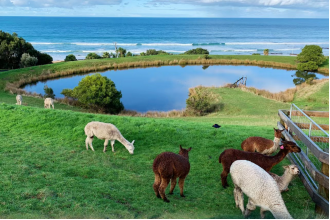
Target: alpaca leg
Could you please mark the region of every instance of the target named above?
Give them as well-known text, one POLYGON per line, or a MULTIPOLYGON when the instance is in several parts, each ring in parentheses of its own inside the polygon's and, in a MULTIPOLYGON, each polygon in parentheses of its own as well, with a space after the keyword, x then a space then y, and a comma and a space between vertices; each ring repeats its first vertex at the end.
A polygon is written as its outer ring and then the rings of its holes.
POLYGON ((89 142, 89 137, 87 136, 85 140, 86 148, 87 151, 88 149, 89 144, 90 140, 89 142))
POLYGON ((185 177, 180 177, 179 180, 180 195, 181 197, 185 197, 183 193, 184 185, 185 177))
POLYGON ((54 109, 54 104, 52 104, 52 108, 54 109))
POLYGON ((86 147, 88 151, 88 143, 89 145, 93 152, 94 150, 94 149, 92 145, 93 137, 87 137, 86 140, 86 147))
POLYGON ((104 149, 103 152, 105 153, 107 148, 108 142, 110 140, 105 139, 104 145, 104 149))
POLYGON ((115 152, 114 147, 115 140, 111 140, 112 153, 113 152, 115 152))
POLYGON ((256 208, 256 207, 253 201, 249 198, 247 206, 246 205, 245 218, 246 218, 250 215, 251 211, 255 210, 256 208))
POLYGON ((221 172, 221 176, 222 186, 225 188, 229 186, 229 184, 227 182, 227 178, 229 171, 227 171, 224 167, 222 174, 221 172))
POLYGON ((268 211, 266 210, 261 207, 260 210, 260 215, 263 220, 265 217, 265 211, 268 211))
POLYGON ((163 178, 162 177, 160 186, 159 188, 159 192, 161 196, 165 203, 166 202, 170 202, 166 197, 165 192, 166 188, 168 185, 170 181, 170 178, 163 178))
POLYGON ((159 193, 159 188, 161 183, 161 179, 160 175, 155 173, 155 180, 153 186, 154 192, 155 190, 156 197, 161 198, 160 194, 159 193))
POLYGON ((176 185, 176 178, 172 178, 171 181, 171 185, 169 194, 173 194, 173 191, 176 185))
POLYGON ((244 213, 244 196, 242 191, 239 187, 235 186, 234 191, 234 195, 235 199, 236 207, 239 207, 242 212, 243 215, 244 213))

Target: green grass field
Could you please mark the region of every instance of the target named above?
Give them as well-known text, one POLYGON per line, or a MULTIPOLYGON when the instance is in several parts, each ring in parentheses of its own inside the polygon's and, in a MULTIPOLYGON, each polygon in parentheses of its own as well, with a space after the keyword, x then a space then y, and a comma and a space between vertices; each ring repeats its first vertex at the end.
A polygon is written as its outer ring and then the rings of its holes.
MULTIPOLYGON (((80 108, 55 103, 55 110, 43 108, 43 99, 24 96, 22 103, 28 106, 15 106, 15 95, 2 91, 6 82, 19 79, 21 74, 39 75, 46 69, 57 71, 91 65, 103 65, 113 60, 103 59, 53 64, 4 72, 0 73, 0 155, 0 218, 244 218, 239 209, 235 207, 233 195, 233 185, 229 176, 230 189, 222 189, 220 175, 223 166, 217 162, 220 153, 229 148, 240 149, 241 142, 248 137, 257 136, 273 139, 273 130, 278 120, 278 109, 289 109, 290 104, 271 100, 239 89, 221 88, 208 88, 219 97, 220 111, 201 117, 160 118, 130 117, 84 113, 80 108), (185 198, 180 198, 178 186, 168 198, 172 202, 168 204, 155 197, 152 186, 154 179, 152 164, 155 157, 165 151, 178 152, 180 143, 184 148, 193 147, 190 156, 191 170, 185 182, 185 198), (108 146, 108 153, 103 153, 103 141, 95 139, 93 145, 96 151, 86 150, 84 128, 89 121, 101 121, 115 124, 128 141, 135 140, 135 152, 133 156, 117 141, 114 154, 108 146), (222 125, 220 129, 210 127, 215 123, 222 125)), ((315 206, 299 178, 295 178, 289 186, 290 190, 281 194, 290 213, 295 218, 320 218, 313 213, 315 206)), ((297 91, 294 101, 299 107, 315 110, 327 110, 329 106, 329 81, 321 85, 297 91)), ((295 57, 248 56, 220 56, 224 59, 241 59, 256 58, 270 61, 294 63, 295 57)), ((180 59, 180 55, 166 56, 136 57, 113 59, 117 62, 125 62, 136 59, 180 59)), ((291 163, 286 158, 271 171, 282 176, 284 170, 282 166, 291 163)), ((252 213, 251 218, 260 218, 259 208, 252 213)), ((274 218, 269 211, 265 218, 274 218)), ((199 56, 187 56, 194 60, 199 56)))
MULTIPOLYGON (((233 185, 229 176, 230 189, 221 188, 220 174, 223 167, 217 162, 221 152, 228 148, 240 149, 240 143, 249 136, 257 135, 273 139, 273 130, 269 126, 223 125, 220 129, 214 129, 211 122, 127 117, 92 114, 4 104, 0 104, 0 136, 1 144, 0 214, 0 218, 244 218, 239 209, 235 207, 233 195, 233 185), (184 147, 192 147, 190 154, 191 170, 185 182, 185 198, 180 197, 178 187, 174 191, 174 195, 169 195, 170 203, 165 203, 154 195, 152 187, 154 179, 152 164, 155 157, 160 153, 165 151, 178 152, 180 143, 184 147), (115 152, 102 153, 103 141, 95 139, 93 144, 96 151, 86 150, 84 128, 89 121, 101 121, 115 124, 129 141, 135 140, 135 153, 131 156, 122 144, 115 142, 115 152)), ((306 191, 299 178, 295 178, 289 187, 290 191, 281 194, 289 211, 294 218, 314 218, 314 204, 306 191)), ((279 174, 283 173, 282 165, 290 164, 286 158, 271 171, 279 174)), ((260 218, 259 208, 251 214, 251 218, 260 218)), ((274 218, 269 211, 265 217, 274 218)))

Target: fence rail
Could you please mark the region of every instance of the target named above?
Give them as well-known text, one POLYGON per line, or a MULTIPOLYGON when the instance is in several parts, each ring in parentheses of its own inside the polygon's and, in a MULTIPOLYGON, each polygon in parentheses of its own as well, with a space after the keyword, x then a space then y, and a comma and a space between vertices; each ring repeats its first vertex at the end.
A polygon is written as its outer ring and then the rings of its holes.
POLYGON ((320 125, 316 123, 311 117, 319 117, 318 120, 324 123, 323 117, 329 116, 329 112, 309 111, 302 111, 294 104, 292 103, 290 111, 284 110, 279 110, 278 114, 281 120, 278 124, 278 128, 282 129, 286 128, 288 130, 282 132, 286 140, 295 142, 303 150, 299 153, 293 154, 289 154, 288 158, 299 167, 301 173, 299 176, 312 199, 316 204, 316 206, 329 216, 329 179, 328 175, 329 159, 329 135, 325 130, 329 131, 329 125, 322 124, 320 125))

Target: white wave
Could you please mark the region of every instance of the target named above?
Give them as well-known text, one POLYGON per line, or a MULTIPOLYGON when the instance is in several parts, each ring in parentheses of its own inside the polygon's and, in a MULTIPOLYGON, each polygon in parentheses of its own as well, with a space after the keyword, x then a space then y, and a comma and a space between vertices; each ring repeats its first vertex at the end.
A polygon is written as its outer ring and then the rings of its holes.
POLYGON ((86 53, 103 53, 105 52, 112 53, 110 52, 115 53, 115 50, 85 50, 87 51, 84 50, 81 52, 86 53))
POLYGON ((91 46, 106 45, 115 45, 112 43, 83 43, 77 42, 79 43, 72 43, 70 44, 76 45, 91 46))
POLYGON ((255 52, 258 50, 256 49, 251 49, 253 50, 249 49, 236 49, 238 50, 234 50, 232 51, 239 52, 255 52))
POLYGON ((267 44, 280 45, 288 44, 291 45, 302 45, 319 44, 329 44, 329 42, 280 42, 276 43, 272 42, 227 42, 229 43, 225 43, 225 45, 258 45, 262 44, 263 45, 267 44))
POLYGON ((53 50, 55 51, 49 50, 43 50, 40 52, 49 53, 63 53, 74 52, 69 50, 68 51, 64 50, 53 50))
POLYGON ((59 43, 45 42, 31 42, 31 44, 36 45, 47 45, 58 44, 62 44, 64 43, 59 43))
POLYGON ((140 45, 147 46, 192 46, 191 42, 190 44, 174 43, 143 43, 140 45))
POLYGON ((288 49, 274 49, 274 51, 288 51, 297 50, 301 50, 301 48, 290 48, 292 49, 286 48, 288 49))

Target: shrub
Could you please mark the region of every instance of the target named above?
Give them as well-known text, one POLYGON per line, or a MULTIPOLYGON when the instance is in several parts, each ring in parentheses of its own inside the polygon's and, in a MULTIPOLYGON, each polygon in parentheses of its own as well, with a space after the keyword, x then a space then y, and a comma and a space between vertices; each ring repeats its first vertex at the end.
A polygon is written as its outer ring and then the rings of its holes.
POLYGON ((55 95, 52 88, 51 88, 46 85, 44 87, 45 96, 44 94, 45 99, 46 97, 53 98, 54 100, 55 96, 55 95))
POLYGON ((195 49, 189 50, 184 53, 185 54, 191 55, 194 54, 209 54, 208 50, 201 48, 197 48, 195 49))
POLYGON ((154 49, 150 49, 146 51, 146 55, 149 55, 147 56, 152 55, 168 55, 170 54, 164 51, 160 50, 158 50, 158 51, 154 49))
POLYGON ((146 53, 145 52, 141 52, 140 55, 141 56, 146 56, 146 53))
POLYGON ((303 63, 299 63, 297 67, 298 70, 301 71, 312 71, 310 72, 316 71, 318 70, 318 66, 316 62, 312 61, 308 61, 310 62, 303 63))
POLYGON ((116 58, 116 54, 115 54, 111 52, 110 55, 111 58, 116 58))
POLYGON ((199 87, 191 88, 189 90, 189 96, 187 100, 186 101, 186 106, 188 111, 192 111, 194 113, 198 115, 205 115, 206 113, 211 111, 213 106, 212 103, 215 99, 215 97, 205 88, 201 86, 197 86, 199 87))
POLYGON ((86 57, 86 59, 99 59, 102 57, 98 55, 99 54, 93 53, 89 53, 86 57))
POLYGON ((269 49, 264 49, 263 53, 265 53, 263 54, 267 56, 269 53, 269 49))
POLYGON ((37 65, 40 65, 51 64, 53 60, 53 58, 49 55, 45 53, 42 53, 38 52, 37 55, 38 62, 37 65))
POLYGON ((202 58, 207 59, 211 59, 211 57, 207 54, 206 54, 202 56, 204 57, 202 58))
POLYGON ((38 60, 36 57, 30 56, 30 54, 26 53, 24 53, 21 58, 20 65, 20 67, 24 68, 25 67, 35 66, 37 64, 38 60))
POLYGON ((110 54, 108 52, 104 52, 102 56, 104 58, 110 58, 110 54))
POLYGON ((68 55, 67 55, 64 61, 66 62, 71 61, 77 61, 76 57, 74 56, 76 55, 70 54, 68 55))
POLYGON ((306 63, 312 61, 316 63, 316 65, 321 65, 326 59, 324 55, 323 54, 322 49, 320 46, 314 45, 306 45, 302 50, 302 51, 299 55, 298 53, 297 60, 301 63, 306 63))
POLYGON ((132 56, 134 55, 130 52, 127 52, 126 56, 132 56))
POLYGON ((260 55, 260 53, 254 53, 251 55, 260 55))
POLYGON ((73 90, 69 89, 64 89, 61 94, 62 94, 69 98, 72 98, 78 101, 83 107, 103 112, 113 114, 117 114, 124 109, 124 105, 119 101, 122 96, 121 92, 116 89, 114 82, 109 79, 98 74, 93 74, 95 75, 87 76, 80 81, 77 87, 76 86, 73 90))
POLYGON ((125 57, 126 53, 126 49, 119 47, 117 50, 118 54, 119 52, 119 57, 125 57))

